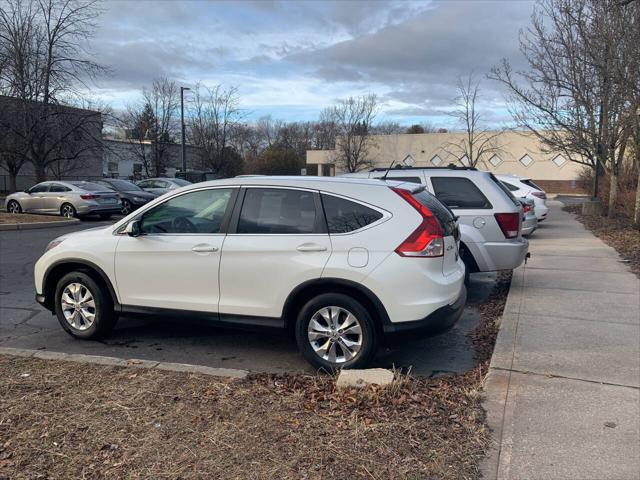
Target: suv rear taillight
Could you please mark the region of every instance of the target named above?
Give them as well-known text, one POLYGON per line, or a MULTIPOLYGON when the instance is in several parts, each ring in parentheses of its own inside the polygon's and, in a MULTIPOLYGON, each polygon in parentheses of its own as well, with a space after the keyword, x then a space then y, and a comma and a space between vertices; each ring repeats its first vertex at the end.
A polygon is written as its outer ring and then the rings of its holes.
POLYGON ((395 250, 399 255, 407 257, 439 257, 444 255, 444 241, 443 230, 438 220, 429 209, 416 200, 409 191, 397 188, 390 188, 413 207, 422 216, 422 222, 395 250))
POLYGON ((545 193, 544 192, 536 191, 532 191, 531 194, 536 197, 541 199, 545 199, 547 198, 545 193))
POLYGON ((502 231, 505 237, 508 239, 516 238, 518 236, 520 224, 520 215, 517 211, 516 213, 497 213, 494 215, 498 224, 502 231))
POLYGON ((80 197, 81 199, 88 200, 93 200, 99 198, 99 196, 91 194, 81 194, 80 197))

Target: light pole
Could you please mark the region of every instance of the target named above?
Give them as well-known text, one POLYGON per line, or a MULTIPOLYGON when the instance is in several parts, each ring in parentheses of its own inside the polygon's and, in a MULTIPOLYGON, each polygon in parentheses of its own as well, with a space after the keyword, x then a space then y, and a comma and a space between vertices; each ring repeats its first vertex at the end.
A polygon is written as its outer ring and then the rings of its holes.
POLYGON ((190 88, 184 87, 180 87, 181 105, 181 150, 182 168, 183 178, 186 179, 187 164, 186 157, 185 129, 184 116, 184 90, 190 90, 190 88))

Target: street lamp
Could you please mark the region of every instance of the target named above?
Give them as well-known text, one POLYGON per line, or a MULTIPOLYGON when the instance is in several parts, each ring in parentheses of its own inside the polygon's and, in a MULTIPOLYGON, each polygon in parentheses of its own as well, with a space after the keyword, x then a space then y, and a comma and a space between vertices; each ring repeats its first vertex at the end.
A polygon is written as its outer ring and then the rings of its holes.
POLYGON ((184 90, 190 90, 190 88, 184 87, 180 87, 181 105, 181 152, 182 166, 183 178, 186 179, 187 164, 186 159, 186 151, 185 134, 184 111, 184 90))

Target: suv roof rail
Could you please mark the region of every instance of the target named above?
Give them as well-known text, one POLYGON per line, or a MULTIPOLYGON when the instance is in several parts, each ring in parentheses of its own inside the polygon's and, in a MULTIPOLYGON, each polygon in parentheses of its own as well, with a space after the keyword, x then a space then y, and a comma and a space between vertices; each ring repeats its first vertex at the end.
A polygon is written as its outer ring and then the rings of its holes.
POLYGON ((476 167, 459 166, 452 163, 446 166, 432 166, 420 167, 397 165, 390 169, 382 167, 377 167, 370 170, 372 172, 392 170, 421 170, 425 169, 442 170, 464 170, 477 171, 476 167))

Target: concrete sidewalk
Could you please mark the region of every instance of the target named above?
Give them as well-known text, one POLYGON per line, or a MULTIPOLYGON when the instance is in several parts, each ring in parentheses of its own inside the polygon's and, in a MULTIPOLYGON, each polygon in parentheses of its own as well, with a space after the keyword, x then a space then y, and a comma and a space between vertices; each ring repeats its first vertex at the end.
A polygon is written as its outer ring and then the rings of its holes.
POLYGON ((558 479, 585 480, 624 479, 637 480, 640 476, 640 282, 627 268, 614 250, 595 237, 569 214, 562 211, 560 202, 551 202, 550 216, 530 239, 531 261, 515 271, 485 387, 485 406, 493 436, 492 447, 482 467, 483 479, 558 479))

